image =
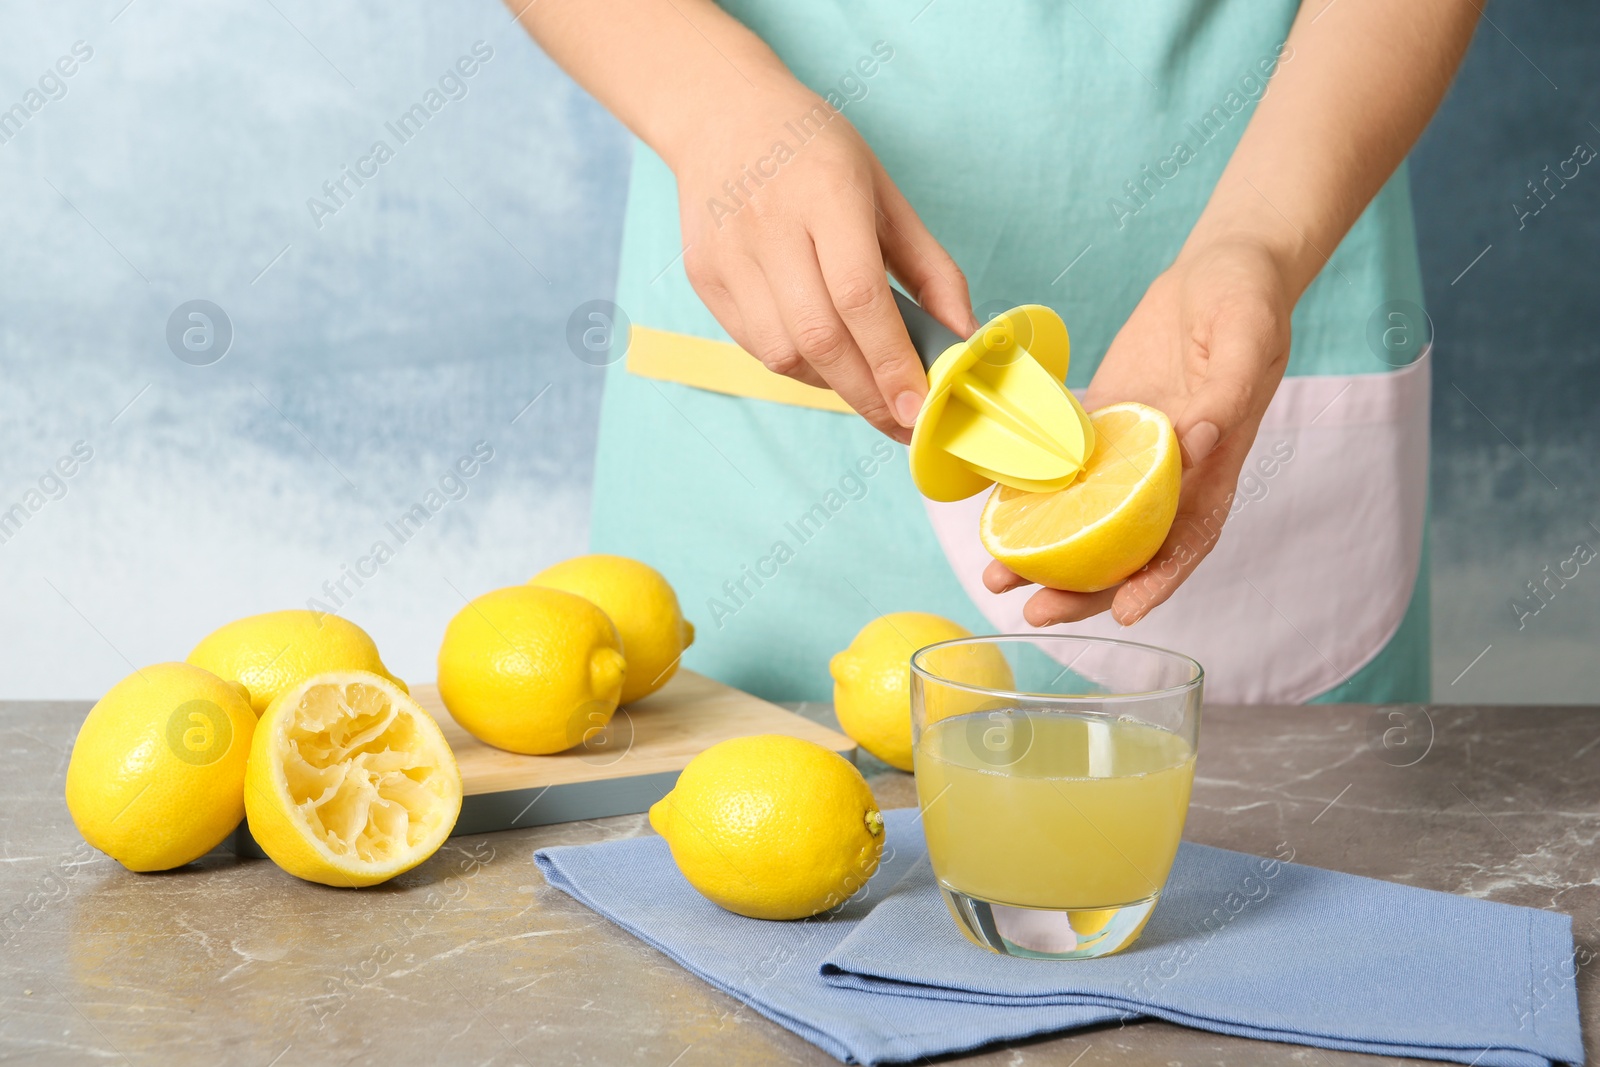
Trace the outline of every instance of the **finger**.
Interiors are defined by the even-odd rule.
[[[769,285],[752,259],[748,270],[732,273],[727,284],[727,289],[738,306],[742,325],[740,334],[729,333],[742,348],[755,357],[769,370],[819,388],[828,388],[827,382],[802,357],[785,328]]]
[[[827,388],[826,383],[799,355],[783,326],[765,279],[755,261],[744,259],[725,269],[702,266],[691,274],[691,281],[698,295],[736,344],[772,371],[820,388]]]
[[[1264,308],[1221,311],[1206,338],[1205,375],[1173,425],[1180,442],[1184,465],[1191,468],[1204,462],[1223,440],[1260,416],[1281,379],[1287,363],[1289,340],[1283,320]]]
[[[1115,588],[1094,593],[1078,593],[1041,587],[1024,605],[1023,618],[1030,626],[1039,627],[1084,620],[1105,611],[1111,607],[1117,591]]]
[[[951,256],[933,236],[903,195],[880,167],[877,178],[878,211],[877,218],[878,239],[887,268],[914,299],[947,327],[964,338],[978,331],[979,324],[972,310],[967,281]]]
[[[1221,449],[1213,452],[1207,465],[1186,474],[1178,512],[1164,542],[1153,558],[1118,590],[1112,609],[1114,619],[1121,625],[1132,625],[1172,596],[1216,546],[1231,511],[1237,479],[1254,433],[1252,426],[1235,433]]]
[[[1192,516],[1180,514],[1162,547],[1146,566],[1130,578],[1119,588],[1112,606],[1112,616],[1120,625],[1131,626],[1169,599],[1188,578],[1214,545],[1221,528],[1210,528]]]
[[[864,358],[890,411],[903,427],[913,426],[928,388],[927,378],[893,299],[870,210],[853,208],[820,219],[812,229],[820,269],[835,308]]]
[[[740,309],[729,288],[725,275],[736,272],[725,271],[720,263],[708,254],[691,247],[684,252],[685,271],[692,288],[725,331],[748,351],[741,338],[745,336],[745,325]]]
[[[867,363],[833,305],[822,276],[811,239],[803,231],[776,248],[769,248],[761,263],[786,332],[802,358],[856,411],[882,432],[898,440],[909,440],[909,434],[894,419]]]
[[[997,560],[992,560],[986,567],[981,578],[985,586],[991,593],[1000,594],[1032,583],[1021,577]]]

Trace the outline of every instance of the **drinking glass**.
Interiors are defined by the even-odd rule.
[[[1033,958],[1078,959],[1107,955],[1133,944],[1156,905],[1179,846],[1192,786],[1204,672],[1194,659],[1162,649],[1120,640],[1041,634],[964,638],[927,646],[912,655],[911,697],[916,785],[932,868],[956,923],[970,940],[997,953]]]

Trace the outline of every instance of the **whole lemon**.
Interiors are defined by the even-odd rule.
[[[449,622],[438,655],[438,686],[442,700],[456,722],[485,743],[514,752],[541,755],[570,749],[606,726],[619,703],[626,665],[615,626],[602,610],[583,597],[554,589],[522,584],[479,595]]]
[[[585,597],[603,610],[616,626],[628,667],[620,702],[630,704],[659,689],[673,676],[684,651],[694,642],[694,626],[684,619],[675,592],[663,576],[647,564],[618,555],[592,554],[566,560],[542,571],[529,581],[533,585],[559,589]]]
[[[310,677],[332,670],[366,670],[386,677],[404,689],[405,683],[391,674],[383,664],[373,640],[362,628],[340,616],[300,609],[276,611],[242,618],[224,625],[202,639],[189,654],[185,661],[229,680],[238,681],[248,689],[252,708],[258,717],[279,694]]]
[[[441,846],[455,825],[462,802],[461,777],[451,749],[435,721],[390,679],[363,670],[319,674],[280,694],[260,717],[250,749],[245,798],[252,837],[279,866],[302,879],[338,887],[360,887],[379,883],[423,863]]]
[[[673,790],[649,809],[650,824],[666,839],[678,868],[694,888],[724,909],[753,918],[780,920],[805,918],[843,903],[861,888],[877,869],[884,842],[883,820],[872,793],[859,771],[840,755],[814,743],[782,735],[761,735],[724,741],[697,755],[682,772]]]
[[[69,811],[83,839],[135,872],[166,870],[190,862],[220,844],[244,816],[244,779],[256,716],[239,688],[200,668],[181,663],[164,663],[144,668],[118,682],[92,708],[75,738],[64,790]]]
[[[871,754],[902,771],[913,769],[910,694],[910,658],[915,651],[934,643],[973,636],[962,626],[941,616],[919,612],[899,612],[877,617],[861,629],[847,648],[833,657],[828,668],[834,680],[834,706],[842,730]],[[1009,688],[1012,675],[999,650],[985,645],[963,681],[968,684],[993,688]]]

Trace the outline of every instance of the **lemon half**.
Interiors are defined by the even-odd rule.
[[[434,720],[390,679],[367,671],[340,671],[313,676],[276,697],[255,728],[245,785],[245,804],[252,836],[278,865],[298,877],[331,886],[356,887],[378,884],[422,863],[438,849],[454,827],[462,802],[462,781],[453,754]]]
[[[1182,471],[1178,444],[1171,423],[1161,411],[1136,402],[1110,405],[1089,414],[1095,433],[1095,448],[1078,481],[1055,492],[1031,493],[997,485],[980,518],[980,539],[991,555],[1022,577],[1050,588],[1089,593],[1112,587],[1142,568],[1161,547],[1176,515]]]

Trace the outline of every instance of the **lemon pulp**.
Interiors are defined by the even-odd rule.
[[[462,800],[460,777],[451,751],[433,720],[389,680],[366,672],[339,672],[318,676],[283,694],[268,710],[255,734],[245,798],[252,832],[268,855],[294,875],[331,885],[370,885],[421,863],[437,849],[453,828]]]

